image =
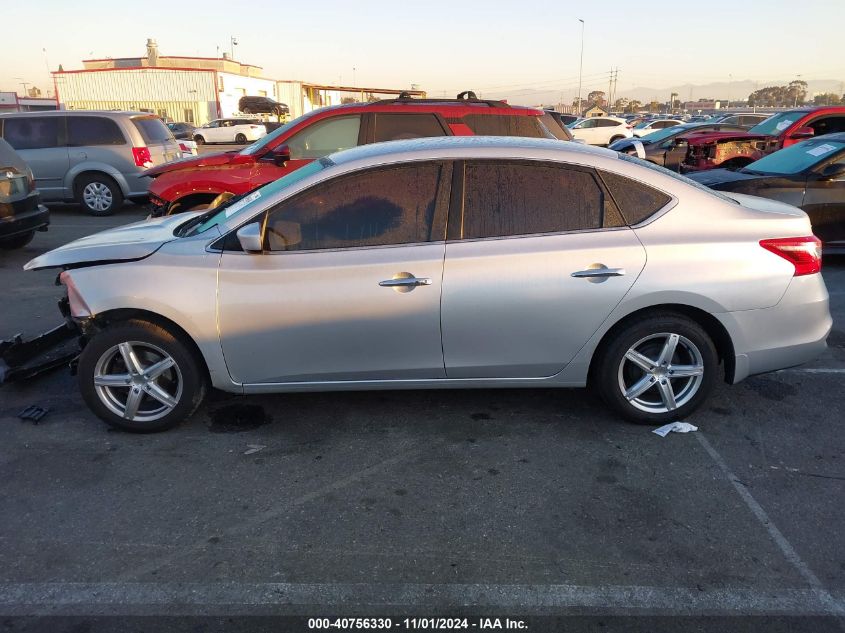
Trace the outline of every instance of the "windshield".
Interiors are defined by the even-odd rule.
[[[806,114],[806,111],[791,111],[777,114],[757,124],[748,131],[752,134],[761,134],[777,136]]]
[[[566,125],[571,129],[579,128],[586,120],[585,118],[579,118],[575,120]]]
[[[194,219],[186,225],[181,226],[182,235],[187,236],[200,234],[241,214],[255,201],[272,195],[334,164],[328,157],[314,161],[299,169],[294,171],[283,177],[247,193],[233,198],[222,205]]]
[[[773,174],[781,175],[796,174],[812,168],[816,165],[831,158],[845,149],[845,142],[826,140],[819,138],[801,142],[764,157],[752,163],[740,171],[750,173]]]
[[[268,147],[275,145],[275,141],[280,137],[285,135],[294,127],[298,125],[303,121],[313,116],[321,110],[316,110],[299,117],[289,122],[270,133],[243,149],[239,153],[245,155],[256,155],[261,153]]]

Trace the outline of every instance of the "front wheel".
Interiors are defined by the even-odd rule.
[[[78,378],[82,396],[92,411],[109,425],[132,432],[155,432],[170,429],[193,414],[203,400],[206,388],[205,374],[195,352],[184,342],[159,325],[141,320],[132,320],[108,325],[90,340],[79,357]]]
[[[206,141],[204,137],[200,135],[196,135],[195,137],[194,135],[194,140],[197,144],[198,145],[203,145],[207,142]]]
[[[716,383],[719,361],[714,344],[704,329],[696,322],[683,315],[669,312],[645,316],[624,326],[601,351],[593,379],[603,400],[615,411],[628,420],[642,424],[663,424],[687,417],[706,400]]]

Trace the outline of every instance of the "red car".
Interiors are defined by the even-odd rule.
[[[682,171],[694,171],[710,169],[719,167],[733,169],[741,168],[775,151],[814,136],[845,131],[845,107],[837,106],[825,106],[813,108],[799,108],[775,114],[744,133],[736,132],[715,132],[686,138],[688,145],[687,157],[681,167]]]
[[[360,145],[384,141],[437,136],[520,136],[572,140],[571,134],[544,110],[509,105],[504,102],[477,99],[474,93],[466,92],[453,99],[412,99],[404,94],[396,99],[328,107],[303,115],[239,151],[203,155],[162,165],[146,171],[154,179],[149,189],[153,216],[207,208],[227,194],[243,194],[283,176],[317,159],[334,152]]]

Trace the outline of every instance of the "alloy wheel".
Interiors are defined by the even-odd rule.
[[[618,385],[625,399],[635,408],[650,413],[665,413],[682,407],[694,397],[701,387],[704,377],[704,364],[701,352],[691,340],[679,334],[669,332],[655,334],[642,338],[630,347],[621,360],[618,370]]]
[[[127,420],[138,422],[152,422],[165,416],[177,406],[182,396],[183,382],[181,371],[175,360],[157,345],[135,341],[127,341],[111,347],[102,354],[95,365],[93,380],[96,394],[100,400],[110,411]]]

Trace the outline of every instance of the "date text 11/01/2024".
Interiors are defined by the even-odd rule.
[[[524,620],[505,618],[480,618],[476,619],[462,618],[450,618],[425,617],[421,618],[404,618],[400,620],[394,620],[390,618],[308,618],[308,630],[327,630],[331,629],[346,630],[377,629],[388,630],[392,629],[407,630],[444,630],[459,629],[466,630],[470,629],[487,630],[520,630],[527,629],[528,625]]]

